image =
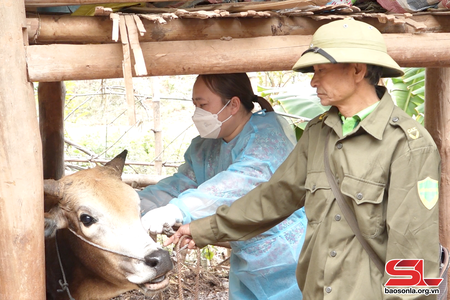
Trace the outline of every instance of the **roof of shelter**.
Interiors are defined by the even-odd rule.
[[[450,28],[450,10],[443,6],[444,0],[333,0],[329,3],[324,0],[300,0],[209,3],[217,0],[166,1],[138,3],[121,3],[127,0],[110,0],[116,3],[95,5],[96,0],[26,0],[29,47],[27,47],[29,79],[33,81],[44,82],[123,77],[122,62],[127,60],[134,68],[129,72],[136,76],[148,76],[283,70],[290,69],[303,51],[309,46],[311,37],[320,26],[330,21],[350,17],[370,23],[384,34],[390,55],[403,67],[442,67],[450,65],[450,57],[448,53]],[[381,3],[395,3],[399,5],[389,9],[402,12],[388,11]],[[70,3],[90,3],[82,6],[61,6],[61,2]],[[427,7],[419,6],[422,1]],[[336,1],[357,1],[346,3]],[[59,3],[55,10],[55,2]]]
[[[377,22],[396,25],[406,25],[414,31],[427,31],[427,25],[421,21],[420,16],[450,16],[450,0],[444,0],[331,0],[289,0],[281,1],[219,2],[223,0],[205,0],[171,1],[131,3],[117,3],[93,5],[46,7],[37,7],[33,2],[41,0],[27,0],[26,4],[28,13],[51,14],[69,14],[73,16],[108,16],[111,12],[132,13],[140,17],[157,23],[164,24],[173,19],[200,19],[223,18],[248,18],[291,17],[306,17],[317,21],[326,20],[333,20],[351,17],[356,19],[367,18],[374,18]],[[433,27],[432,31],[439,30]]]

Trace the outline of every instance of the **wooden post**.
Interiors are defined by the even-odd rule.
[[[158,175],[162,175],[162,158],[163,154],[162,135],[161,121],[160,102],[160,84],[159,77],[151,77],[153,94],[152,101],[153,105],[154,127],[153,131],[155,135],[155,167]]]
[[[39,111],[39,124],[42,141],[43,151],[43,159],[44,179],[53,179],[58,180],[64,176],[64,120],[65,86],[63,82],[52,82],[50,83],[39,83],[38,89]]]
[[[0,72],[0,209],[0,300],[45,300],[45,294],[43,193],[42,166],[42,153],[33,88],[27,77],[27,68],[25,46],[28,42],[28,36],[26,25],[24,1],[16,0],[2,0],[0,7],[0,60],[2,64]]]
[[[426,88],[425,93],[426,97],[425,106],[425,126],[432,136],[440,152],[442,162],[441,165],[441,180],[439,206],[440,212],[439,222],[440,234],[440,241],[445,247],[450,247],[450,220],[448,217],[450,213],[450,146],[448,138],[450,134],[450,68],[426,68]],[[450,300],[450,295],[446,298]]]

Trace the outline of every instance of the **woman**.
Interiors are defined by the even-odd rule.
[[[193,87],[193,102],[196,108],[192,118],[201,136],[195,137],[185,154],[185,162],[173,176],[162,180],[155,186],[149,186],[139,193],[142,201],[141,206],[145,214],[142,218],[143,225],[153,233],[161,233],[164,222],[172,225],[178,222],[185,224],[197,219],[214,214],[220,205],[228,205],[261,183],[267,181],[292,150],[295,141],[292,130],[286,122],[275,114],[271,106],[265,99],[254,95],[249,78],[244,72],[239,74],[199,75]],[[301,299],[302,295],[295,280],[296,263],[303,243],[306,230],[306,218],[303,210],[298,210],[283,222],[269,230],[247,241],[231,242],[232,252],[230,260],[229,287],[229,299]],[[254,106],[253,102],[258,102],[263,110],[252,114]]]

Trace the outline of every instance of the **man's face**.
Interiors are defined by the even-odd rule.
[[[322,105],[327,106],[331,105],[339,107],[342,105],[349,105],[349,100],[354,93],[356,88],[355,76],[355,64],[343,64],[328,64],[314,65],[314,75],[311,81],[311,86],[315,88]]]

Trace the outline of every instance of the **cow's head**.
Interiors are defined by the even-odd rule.
[[[169,283],[165,274],[172,269],[172,263],[168,252],[161,249],[149,236],[143,227],[140,220],[140,201],[136,192],[129,186],[121,181],[121,176],[127,152],[126,150],[105,165],[81,171],[57,180],[44,180],[44,187],[46,203],[53,203],[53,207],[45,214],[45,238],[53,237],[59,229],[67,229],[71,231],[62,230],[60,235],[66,237],[65,242],[70,244],[70,249],[90,275],[94,274],[114,285],[123,287],[122,291],[134,289],[138,286],[147,294],[164,289]]]

